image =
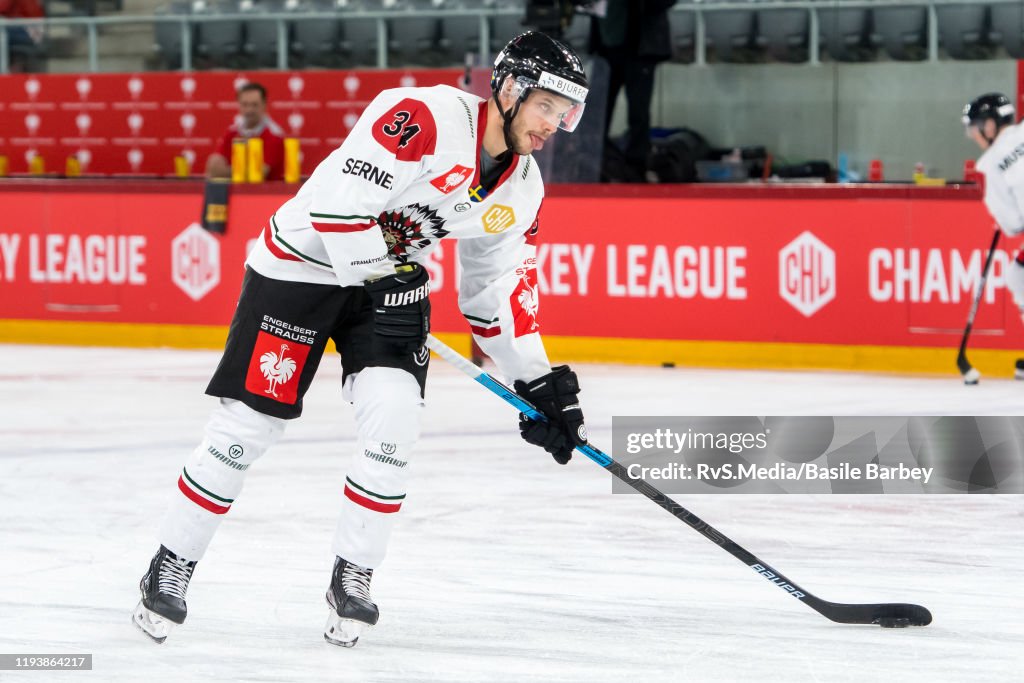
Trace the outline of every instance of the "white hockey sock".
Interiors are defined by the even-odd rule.
[[[418,383],[412,375],[400,369],[374,367],[363,370],[355,376],[352,391],[358,425],[357,452],[346,477],[342,506],[332,546],[334,553],[352,563],[375,569],[383,560],[397,513],[404,502],[410,457],[419,437],[419,419],[423,404]]]
[[[1015,260],[1006,266],[1006,272],[1005,279],[1007,287],[1011,292],[1014,300],[1023,318],[1024,316],[1024,265]],[[992,286],[997,283],[990,282],[988,286]],[[990,275],[990,281],[993,276]],[[994,270],[995,264],[992,265]]]
[[[190,560],[201,559],[226,513],[242,488],[245,476],[251,464],[279,439],[284,430],[285,420],[261,414],[237,400],[221,399],[205,428],[203,441],[188,457],[177,482],[177,490],[173,495],[159,531],[159,542],[180,557]]]

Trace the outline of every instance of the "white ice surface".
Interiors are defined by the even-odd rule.
[[[1020,681],[1024,661],[1024,515],[1021,496],[679,496],[684,505],[819,597],[838,602],[917,602],[930,608],[936,621],[926,628],[896,630],[832,624],[639,495],[612,495],[609,475],[580,455],[565,469],[519,440],[514,411],[436,358],[432,367],[423,440],[387,562],[374,576],[373,591],[382,613],[380,624],[350,650],[329,646],[322,637],[333,525],[353,442],[353,410],[341,400],[336,358],[326,358],[306,401],[306,415],[291,424],[284,440],[250,471],[246,486],[196,572],[188,597],[189,619],[161,646],[148,641],[129,623],[139,579],[156,547],[156,527],[187,453],[194,447],[214,400],[202,394],[218,353],[0,345],[0,653],[93,653],[93,672],[0,672],[2,681],[466,681]],[[578,366],[593,443],[610,445],[612,415],[1019,414],[1024,403],[1024,384],[988,379],[968,389],[955,377],[928,379],[869,375]]]

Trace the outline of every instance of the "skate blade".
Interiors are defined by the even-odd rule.
[[[174,623],[147,609],[140,600],[133,614],[132,622],[144,633],[156,643],[161,644],[165,641],[170,632],[175,625]]]
[[[331,608],[324,631],[324,638],[328,643],[343,647],[352,647],[356,644],[364,629],[372,625],[363,622],[339,617],[335,611]]]

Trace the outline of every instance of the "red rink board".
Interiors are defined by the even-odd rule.
[[[992,226],[976,189],[909,193],[824,188],[819,192],[725,190],[663,189],[641,192],[623,188],[614,196],[585,196],[596,188],[554,187],[545,202],[539,231],[539,322],[543,333],[566,336],[903,346],[955,346],[961,334]],[[223,325],[229,321],[238,292],[247,245],[288,195],[285,186],[234,190],[227,234],[218,237],[194,227],[202,202],[198,183],[152,184],[58,183],[0,185],[6,216],[0,231],[0,319]],[[1005,287],[1005,272],[1017,246],[1006,239],[990,274],[986,297],[978,315],[972,346],[1005,349],[1022,346],[1020,318]],[[435,331],[464,333],[468,328],[456,310],[454,243],[442,242],[427,264],[432,280]]]

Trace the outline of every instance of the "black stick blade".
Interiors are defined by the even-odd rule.
[[[961,349],[956,361],[958,369],[961,375],[967,375],[973,368],[966,356],[965,352]]]
[[[932,615],[925,607],[914,604],[901,603],[857,604],[836,603],[820,600],[810,600],[804,599],[821,614],[834,622],[848,624],[874,624],[886,628],[899,628],[911,626],[925,626],[931,623]]]
[[[872,622],[884,628],[901,628],[911,626],[925,626],[931,623],[932,616],[929,610],[922,606],[913,604],[894,603],[879,605],[876,615]]]

